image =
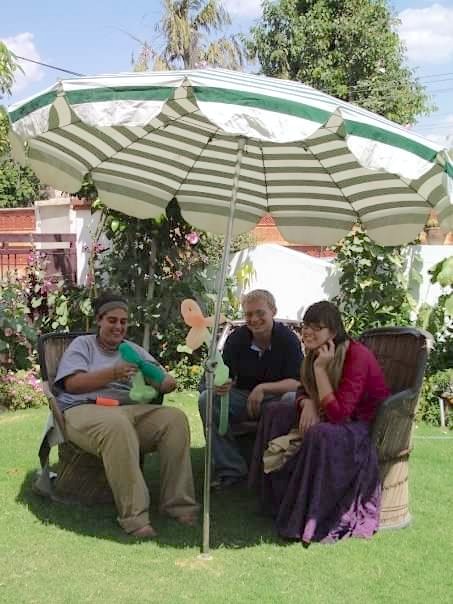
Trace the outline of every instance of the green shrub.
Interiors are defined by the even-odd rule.
[[[92,316],[92,312],[89,297],[89,292],[85,289],[68,283],[63,280],[56,282],[47,276],[47,271],[49,260],[44,252],[33,249],[28,256],[28,265],[23,278],[20,283],[21,289],[21,297],[27,309],[28,315],[37,332],[44,333],[60,330],[87,330]]]
[[[373,242],[364,231],[357,227],[335,247],[336,257],[335,264],[341,272],[339,281],[340,292],[333,301],[340,307],[346,328],[353,336],[357,336],[367,329],[390,325],[411,325],[410,314],[414,303],[408,291],[404,269],[405,261],[402,247],[384,247]]]
[[[170,371],[177,383],[178,390],[197,390],[204,370],[203,365],[192,364],[192,358],[186,357],[179,361]]]
[[[429,357],[427,373],[432,375],[437,371],[447,369],[453,369],[453,255],[438,263],[429,271],[431,275],[431,283],[438,284],[441,288],[441,294],[433,307],[426,304],[422,305],[419,314],[417,324],[431,333],[434,337],[434,346]]]
[[[47,405],[47,399],[43,391],[39,380],[33,370],[21,370],[16,372],[8,371],[4,371],[0,373],[0,405],[10,410],[22,409]]]
[[[439,397],[443,392],[453,389],[453,369],[440,370],[425,378],[422,388],[416,418],[417,421],[424,421],[431,424],[440,425]]]
[[[20,284],[18,280],[10,280],[9,282],[0,285],[0,352],[10,364],[12,369],[25,369],[31,367],[34,348],[37,338],[37,334],[35,329],[30,320],[29,310],[24,303]]]
[[[46,277],[45,269],[48,263],[43,252],[33,250],[28,257],[28,265],[24,275],[19,278],[17,274],[11,272],[0,285],[0,360],[12,370],[29,369],[36,358],[36,342],[39,334],[57,330],[88,330],[91,320],[92,310],[86,289],[67,284],[62,281],[55,283]]]

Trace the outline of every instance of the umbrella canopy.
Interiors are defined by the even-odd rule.
[[[30,164],[42,181],[65,191],[78,191],[85,175],[90,174],[105,205],[142,219],[161,215],[169,201],[175,196],[187,221],[199,228],[217,233],[226,233],[237,155],[237,136],[246,138],[239,175],[233,233],[244,232],[252,228],[264,213],[271,212],[285,239],[323,245],[336,243],[359,220],[374,240],[385,245],[403,244],[415,238],[423,228],[430,210],[435,208],[442,228],[453,230],[453,164],[441,147],[388,120],[299,83],[234,72],[207,69],[202,70],[124,74],[63,80],[43,93],[10,107],[9,114],[12,126],[10,137],[15,158]]]

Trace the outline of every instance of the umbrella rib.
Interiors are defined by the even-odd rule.
[[[264,179],[265,195],[267,207],[267,210],[269,210],[269,197],[268,186],[267,171],[266,166],[263,149],[263,143],[261,140],[259,143],[259,148],[261,153],[263,169]]]
[[[200,150],[199,154],[193,161],[191,167],[186,170],[186,175],[181,181],[175,193],[174,197],[176,198],[182,187],[187,181],[189,175],[190,175],[191,171],[195,165],[197,163],[209,144],[210,144],[217,134],[221,132],[220,128],[216,128],[215,132],[210,135],[206,142]]]
[[[406,182],[407,188],[424,201],[433,209],[435,208],[436,204],[433,204],[426,195],[423,194],[413,186],[412,181],[409,183]],[[401,180],[401,176],[395,175],[399,180]]]
[[[341,197],[345,202],[350,209],[351,204],[350,202],[344,193],[341,187],[339,187],[337,183],[335,183],[329,168],[323,164],[322,160],[318,156],[310,147],[310,146],[305,144],[304,141],[300,141],[299,143],[304,149],[310,153],[312,157],[316,160],[323,169],[328,177],[333,186],[338,190]],[[358,217],[358,221],[362,226],[362,222],[359,214],[357,211]],[[267,181],[266,186],[267,188]],[[278,220],[277,225],[278,227]]]
[[[349,207],[351,207],[351,203],[344,193],[342,188],[336,183],[330,171],[330,168],[324,165],[322,161],[314,151],[310,149],[311,154],[319,163],[323,168],[328,176],[330,180],[337,190],[340,192],[341,196]],[[353,212],[357,214],[357,219],[359,223],[362,228],[364,227],[360,214],[360,212]]]

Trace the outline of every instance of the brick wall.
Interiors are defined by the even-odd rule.
[[[261,219],[253,230],[252,234],[258,244],[267,243],[274,243],[282,245],[298,251],[301,251],[312,256],[332,258],[336,255],[326,247],[309,245],[302,243],[290,243],[285,240],[278,229],[272,215],[266,214]],[[420,242],[425,245],[453,245],[453,231],[447,233],[443,231],[438,227],[426,228],[420,235]],[[435,217],[433,213],[430,215]]]
[[[276,243],[297,251],[300,251],[312,256],[329,258],[336,257],[334,253],[326,247],[302,244],[288,243],[283,237],[276,225],[275,221],[271,215],[265,214],[261,219],[253,230],[252,234],[258,244],[267,243]]]
[[[15,209],[5,208],[0,208],[0,237],[2,232],[34,232],[36,227],[35,218],[35,211],[33,207],[29,208],[19,208]]]

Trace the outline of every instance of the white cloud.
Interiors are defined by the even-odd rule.
[[[35,46],[33,33],[25,32],[9,38],[4,38],[3,41],[10,50],[17,55],[40,62],[41,58]],[[13,93],[23,92],[30,83],[41,80],[44,74],[42,67],[34,63],[23,61],[18,61],[24,73],[17,70],[15,76],[15,82],[13,86]]]
[[[253,18],[260,17],[262,13],[261,2],[263,0],[223,0],[222,4],[232,17]]]
[[[425,64],[429,63],[434,64],[449,63],[453,58],[453,7],[448,7],[435,3],[428,7],[419,9],[405,9],[398,15],[402,21],[399,32],[407,47],[407,53],[409,61]]]

